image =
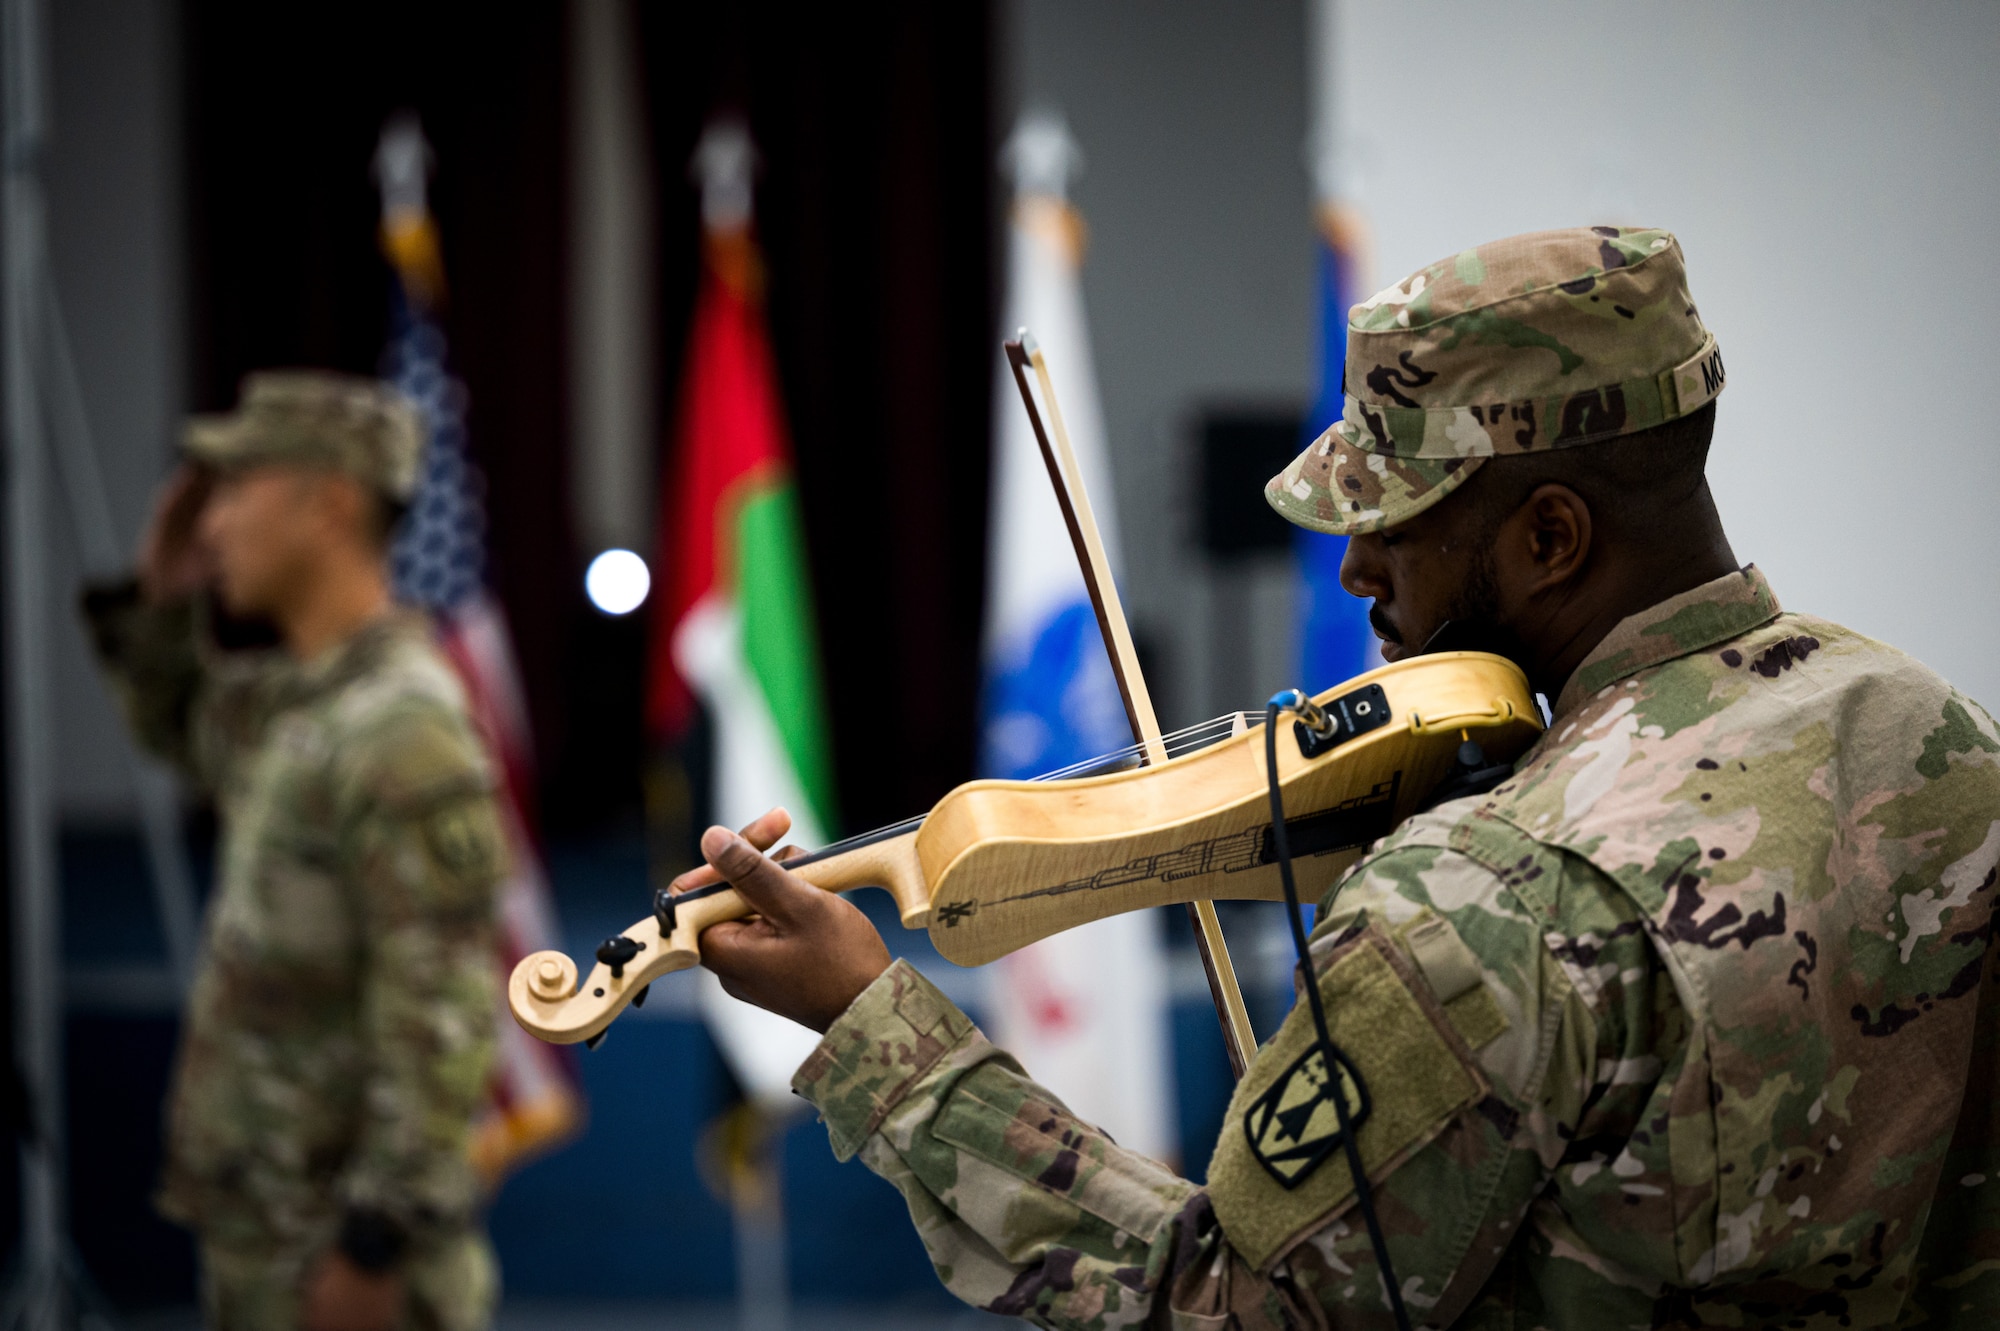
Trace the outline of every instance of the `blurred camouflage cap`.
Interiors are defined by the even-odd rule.
[[[1284,518],[1306,528],[1341,535],[1378,531],[1412,518],[1461,485],[1488,457],[1596,443],[1663,424],[1701,408],[1722,390],[1721,357],[1689,294],[1679,242],[1663,229],[1599,226],[1532,233],[1488,243],[1434,263],[1349,310],[1343,416],[1266,486],[1266,499]]]
[[[425,435],[418,412],[403,394],[377,380],[319,370],[256,371],[244,378],[238,407],[234,412],[190,417],[182,440],[187,454],[225,468],[262,463],[289,463],[344,472],[400,504],[413,495]]]

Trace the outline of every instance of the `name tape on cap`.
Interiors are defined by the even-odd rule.
[[[1678,415],[1685,416],[1705,405],[1719,394],[1725,383],[1726,375],[1719,349],[1712,334],[1695,355],[1672,371],[1678,402]]]

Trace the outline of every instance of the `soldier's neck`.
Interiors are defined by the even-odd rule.
[[[1588,580],[1540,630],[1530,672],[1536,688],[1552,700],[1559,696],[1571,675],[1622,620],[1739,569],[1739,564],[1704,485],[1698,502],[1681,516],[1680,538],[1669,544],[1643,540],[1612,544],[1595,564]]]
[[[386,571],[379,558],[357,553],[331,556],[297,592],[277,618],[288,652],[300,661],[310,661],[339,646],[368,625],[390,611],[392,599]]]

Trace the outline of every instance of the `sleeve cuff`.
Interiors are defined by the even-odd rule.
[[[843,1162],[853,1157],[893,1109],[912,1094],[952,1051],[977,1033],[972,1021],[906,960],[897,960],[860,994],[829,1030],[792,1079],[793,1090],[816,1107],[826,1122],[835,1156]]]
[[[112,579],[86,581],[79,596],[78,604],[99,656],[108,660],[117,660],[126,654],[127,644],[134,639],[158,635],[147,632],[160,617],[162,608],[150,605],[144,600],[137,577],[126,576]],[[186,611],[184,606],[169,607],[169,613],[176,610]]]

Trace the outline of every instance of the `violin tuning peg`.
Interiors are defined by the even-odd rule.
[[[587,1038],[584,1042],[586,1049],[594,1050],[602,1044],[608,1034],[608,1027]]]
[[[631,1000],[631,1006],[636,1009],[644,1005],[650,990],[649,984],[640,988],[633,996]]]
[[[653,909],[662,939],[670,938],[676,926],[676,897],[668,888],[655,888]]]
[[[610,967],[613,979],[622,979],[624,966],[636,957],[642,946],[635,940],[621,934],[606,939],[596,950],[596,959]]]

